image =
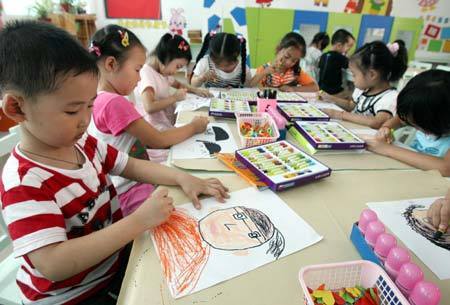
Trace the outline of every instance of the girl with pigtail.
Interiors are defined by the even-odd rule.
[[[207,87],[232,88],[237,88],[248,87],[251,79],[251,73],[249,68],[246,64],[247,51],[246,50],[246,41],[244,37],[240,35],[236,35],[228,33],[217,33],[213,31],[205,36],[204,42],[200,52],[196,60],[196,65],[194,66],[191,84],[196,87],[204,86]]]

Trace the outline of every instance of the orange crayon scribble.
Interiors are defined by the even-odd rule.
[[[203,269],[208,259],[210,251],[209,247],[203,243],[198,227],[198,221],[190,216],[181,212],[180,210],[175,210],[172,214],[167,222],[155,228],[153,232],[156,247],[160,257],[164,275],[169,284],[170,288],[174,293],[174,295],[178,295],[182,293],[191,291],[197,284]]]

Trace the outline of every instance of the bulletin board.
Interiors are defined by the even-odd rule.
[[[315,34],[326,31],[327,27],[328,17],[328,13],[326,12],[306,11],[300,10],[295,11],[293,26],[291,30],[298,31],[302,35],[308,45],[310,44]]]
[[[363,15],[361,20],[360,31],[357,41],[357,47],[361,46],[367,42],[371,42],[377,40],[381,40],[388,44],[390,38],[391,30],[394,18],[389,16],[365,15]]]
[[[362,16],[361,14],[334,13],[329,13],[327,27],[327,31],[330,37],[339,29],[345,29],[351,33],[352,33],[356,40],[358,38]],[[349,52],[349,54],[353,53],[356,47],[356,42],[354,46]]]
[[[421,32],[423,25],[423,20],[420,18],[406,18],[396,17],[394,20],[391,33],[390,41],[393,41],[397,39],[401,39],[405,41],[406,48],[408,49],[408,54],[409,60],[413,60],[415,55],[416,50],[418,45],[419,36]]]
[[[294,10],[286,9],[246,8],[247,29],[249,45],[252,58],[251,62],[252,67],[256,68],[270,61],[272,61],[275,56],[275,50],[282,37],[287,33],[291,31],[294,19]]]
[[[121,0],[105,0],[105,6],[106,14],[107,18],[111,18],[146,19],[161,19],[161,5],[160,0],[133,0],[130,6],[130,2]]]
[[[438,63],[450,63],[450,17],[438,16],[433,14],[423,16],[424,24],[419,38],[418,47],[416,54],[416,59],[423,61]]]

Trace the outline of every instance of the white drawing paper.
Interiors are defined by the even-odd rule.
[[[438,198],[424,198],[396,201],[372,203],[367,204],[370,208],[376,212],[380,221],[392,231],[394,235],[404,243],[409,250],[415,253],[424,264],[428,266],[435,275],[441,280],[450,279],[450,264],[448,263],[450,256],[450,232],[448,231],[438,240],[432,239],[435,231],[426,215],[426,212],[430,205]]]
[[[167,222],[152,231],[152,240],[161,261],[163,273],[173,298],[178,298],[207,288],[240,275],[277,260],[319,242],[323,238],[301,218],[274,193],[269,190],[261,192],[251,187],[231,193],[226,203],[219,203],[213,198],[202,200],[202,210],[196,210],[191,203],[178,206]]]
[[[206,98],[202,97],[192,94],[187,94],[185,100],[176,103],[176,106],[175,113],[178,113],[184,111],[194,111],[204,107],[209,107],[210,103],[210,98]]]
[[[214,154],[219,153],[234,153],[238,148],[235,140],[227,123],[209,123],[205,132],[201,134],[197,134],[186,140],[171,147],[172,155],[172,159],[191,159],[210,158],[214,158]]]

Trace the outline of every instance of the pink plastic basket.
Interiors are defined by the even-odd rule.
[[[373,287],[377,287],[382,305],[410,305],[410,304],[384,270],[376,264],[365,260],[351,261],[339,263],[329,264],[313,265],[302,268],[299,272],[299,280],[304,294],[305,304],[310,305],[315,305],[308,291],[307,287],[315,289],[324,283],[327,289],[336,290],[346,287],[352,287],[359,285],[368,288]]]
[[[241,141],[241,142],[244,147],[248,147],[260,145],[274,142],[278,139],[280,135],[277,127],[274,121],[270,115],[264,112],[255,112],[257,113],[249,112],[235,112],[236,118],[237,127]],[[242,135],[240,131],[240,127],[242,123],[249,123],[253,125],[263,125],[269,123],[271,128],[273,132],[273,137],[246,137]]]

